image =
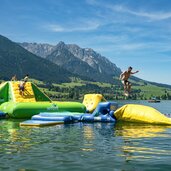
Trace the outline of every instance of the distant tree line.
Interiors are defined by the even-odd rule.
[[[118,100],[127,99],[123,94],[123,85],[112,85],[108,87],[105,87],[101,86],[88,82],[85,85],[72,87],[58,86],[54,86],[52,83],[48,82],[49,83],[39,85],[39,87],[45,88],[45,89],[49,91],[45,93],[51,98],[55,100],[55,99],[70,100],[82,100],[84,95],[87,94],[92,93],[103,94],[106,99],[111,100]],[[151,94],[149,98],[147,99],[146,95],[140,90],[142,89],[132,89],[131,95],[129,98],[129,99],[138,100],[147,100],[154,97],[154,95]],[[163,95],[159,96],[155,96],[157,99],[164,100],[171,100],[171,96],[166,90]],[[54,92],[58,92],[58,94],[52,93]]]

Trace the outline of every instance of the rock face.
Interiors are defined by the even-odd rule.
[[[121,72],[121,71],[116,65],[111,62],[105,57],[101,56],[100,54],[96,52],[93,49],[89,48],[80,48],[79,46],[72,44],[68,44],[70,45],[67,45],[69,51],[75,56],[85,62],[90,66],[97,71],[101,73],[118,76]]]
[[[43,44],[31,43],[23,42],[25,43],[20,43],[18,44],[27,50],[38,56],[45,58],[46,58],[46,56],[52,53],[53,50],[54,52],[55,46],[48,44]]]
[[[81,48],[77,45],[73,44],[65,44],[64,42],[60,42],[55,46],[47,44],[26,43],[20,43],[20,45],[29,51],[37,55],[47,59],[53,62],[54,63],[59,65],[73,73],[93,79],[97,81],[101,81],[110,82],[113,80],[112,76],[119,76],[121,72],[120,68],[119,68],[105,57],[96,52],[92,49],[88,48]]]

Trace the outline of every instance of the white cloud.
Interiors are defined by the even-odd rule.
[[[137,50],[147,48],[147,45],[142,43],[131,43],[133,44],[130,43],[128,44],[124,44],[120,45],[120,49],[123,50]]]
[[[71,32],[84,31],[82,32],[87,31],[92,31],[98,29],[98,28],[100,25],[98,22],[94,21],[84,21],[84,23],[81,23],[73,25],[66,26],[62,26],[58,24],[46,24],[44,27],[44,28],[53,32]]]
[[[139,11],[132,10],[125,6],[121,5],[106,5],[105,7],[113,10],[114,11],[122,13],[127,13],[137,16],[149,18],[151,20],[162,20],[166,19],[171,18],[171,12],[164,12],[160,11],[156,12],[149,12],[141,10]]]
[[[155,11],[157,12],[149,12],[144,9],[138,10],[140,11],[133,10],[121,4],[115,5],[104,3],[100,3],[99,1],[93,0],[86,0],[88,4],[101,7],[108,9],[110,9],[116,12],[123,13],[127,13],[137,16],[149,18],[151,20],[164,20],[170,18],[171,18],[171,12]]]
[[[46,26],[47,29],[52,31],[55,32],[62,32],[66,30],[61,26],[56,24],[50,24]]]
[[[128,13],[139,16],[144,17],[146,17],[152,20],[164,20],[170,18],[171,18],[171,13],[158,12],[156,13],[142,12],[137,12],[129,10],[128,9]]]

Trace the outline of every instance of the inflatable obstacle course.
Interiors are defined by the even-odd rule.
[[[3,83],[1,83],[0,86],[0,105],[3,103],[8,101],[9,99],[9,92],[8,91],[9,87],[9,83],[7,82]]]
[[[117,108],[117,103],[113,102],[100,102],[97,107],[91,115],[91,113],[87,113],[83,114],[74,112],[41,112],[40,114],[32,116],[31,120],[27,121],[21,123],[22,127],[23,125],[27,126],[34,125],[34,121],[38,121],[35,124],[39,123],[39,120],[41,124],[43,120],[45,124],[46,120],[48,125],[49,122],[56,121],[63,121],[63,123],[68,123],[83,122],[114,122],[116,121],[113,114],[115,112],[112,110]]]
[[[20,93],[19,88],[19,82],[10,82],[9,84],[11,85],[9,86],[11,90],[10,92],[11,94],[11,101],[16,102],[36,102],[35,96],[33,91],[32,86],[30,82],[26,82],[25,87],[24,93],[23,97]]]
[[[130,122],[143,123],[156,124],[167,125],[171,125],[171,118],[166,117],[166,116],[155,109],[151,107],[142,105],[132,104],[127,104],[118,109],[114,112],[114,116],[115,116],[117,120]]]
[[[49,126],[63,124],[65,123],[62,121],[49,121],[35,120],[26,120],[28,121],[21,122],[20,124],[21,128],[23,126],[38,127]]]
[[[22,102],[18,103],[14,102],[5,102],[7,103],[3,103],[0,107],[0,111],[4,111],[3,112],[8,114],[11,118],[24,119],[29,119],[34,115],[38,114],[41,112],[48,112],[52,113],[57,112],[63,112],[67,111],[70,112],[74,112],[85,113],[86,109],[84,105],[80,103],[76,102]]]
[[[25,85],[25,89],[23,97],[20,93],[19,88],[19,83],[21,82],[15,81],[10,81],[8,82],[2,83],[0,86],[0,104],[1,104],[5,102],[35,102],[42,101],[51,102],[51,99],[42,92],[40,90],[37,86],[30,82],[27,82]]]
[[[156,124],[171,125],[171,119],[165,116],[155,109],[147,106],[131,104],[125,105],[117,109],[117,103],[111,102],[104,102],[105,100],[101,94],[88,94],[84,96],[83,103],[73,102],[54,102],[40,90],[37,86],[30,82],[26,82],[25,88],[24,95],[21,95],[19,91],[19,82],[13,82],[9,81],[1,84],[0,87],[0,109],[1,113],[0,118],[6,118],[7,115],[12,118],[26,118],[30,119],[32,116],[32,120],[21,123],[21,125],[43,126],[55,124],[67,123],[71,123],[80,121],[85,122],[114,122],[117,120],[132,122],[143,123]]]
[[[82,115],[82,113],[72,112],[52,112],[54,113],[50,112],[49,113],[47,112],[41,112],[43,113],[39,113],[38,115],[31,116],[33,117],[30,119],[35,120],[52,120],[50,121],[54,120],[68,122],[75,122],[79,121]],[[69,119],[68,117],[69,115]]]
[[[92,114],[89,114],[87,113],[81,116],[80,120],[83,122],[115,122],[116,120],[113,114],[116,109],[118,108],[118,104],[115,102],[102,102],[98,104],[98,105]]]
[[[34,115],[38,114],[41,112],[63,112],[67,111],[72,112],[77,112],[84,113],[86,110],[85,106],[81,103],[75,102],[52,102],[51,99],[42,92],[40,90],[37,86],[30,82],[26,83],[25,87],[24,96],[20,95],[19,89],[18,84],[19,86],[19,82],[14,82],[10,81],[2,84],[1,83],[0,90],[0,103],[1,101],[0,110],[1,111],[5,113],[8,114],[8,117],[21,119],[22,118],[30,118]]]
[[[85,96],[84,94],[83,104],[86,106],[87,112],[92,113],[96,108],[100,102],[105,101],[106,101],[101,94],[86,94]]]

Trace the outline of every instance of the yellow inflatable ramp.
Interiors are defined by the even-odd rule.
[[[85,105],[87,110],[91,113],[93,112],[101,101],[105,101],[105,100],[101,94],[86,94],[85,96],[84,94],[83,104]]]
[[[155,109],[151,107],[142,105],[130,104],[128,104],[123,106],[114,112],[114,114],[117,119],[118,120],[132,122],[146,123],[155,124],[160,124],[171,125],[171,118],[169,118],[165,116]]]
[[[19,87],[19,82],[12,82],[10,83],[11,85],[11,90],[14,102],[36,102],[34,94],[31,83],[29,82],[28,81],[25,85],[24,95],[23,96],[20,94]]]

